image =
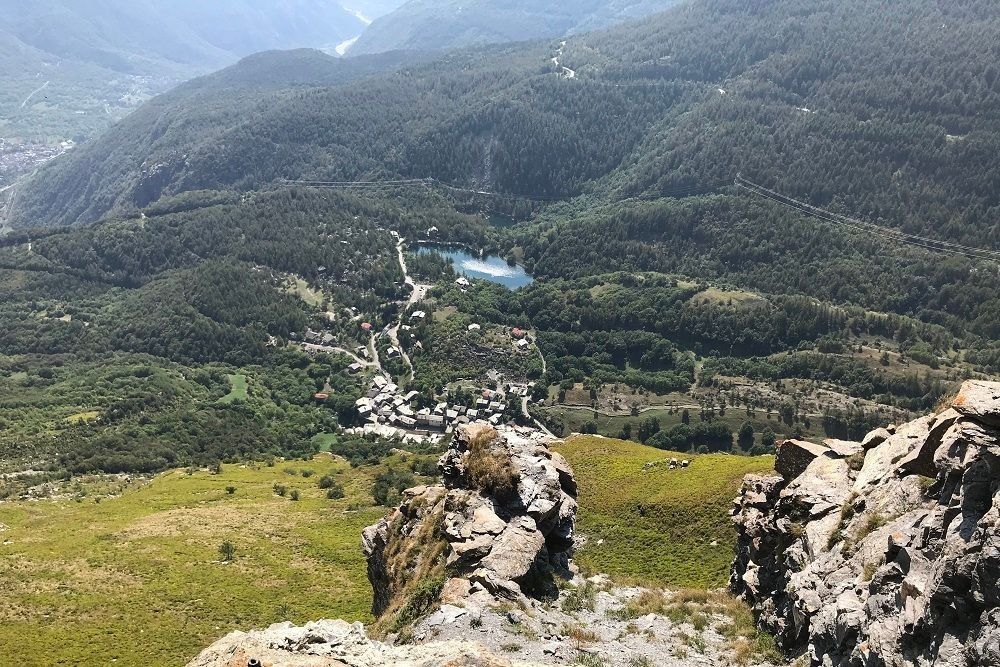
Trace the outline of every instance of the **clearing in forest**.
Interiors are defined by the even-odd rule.
[[[249,389],[247,377],[241,374],[226,375],[230,383],[231,391],[219,401],[224,404],[230,404],[237,400],[246,401],[249,399]]]

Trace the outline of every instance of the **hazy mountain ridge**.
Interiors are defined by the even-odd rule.
[[[99,0],[82,3],[63,0],[39,0],[26,7],[21,2],[2,0],[0,26],[31,46],[61,59],[90,63],[125,74],[151,74],[178,68],[204,72],[230,64],[237,58],[259,51],[304,46],[327,46],[357,34],[365,25],[359,18],[339,5],[315,0],[284,0],[278,3],[249,0],[225,0],[210,3],[182,0],[178,2]]]
[[[400,0],[349,2],[350,9],[326,0],[216,0],[212,2],[152,0],[31,0],[0,0],[0,70],[5,73],[4,85],[0,85],[0,137],[19,137],[42,143],[92,137],[138,107],[143,102],[185,80],[229,66],[245,56],[261,51],[307,47],[331,49],[361,34],[370,17],[390,10]]]
[[[664,10],[681,0],[644,0],[637,2],[625,0],[579,0],[570,4],[549,0],[515,0],[499,6],[489,0],[411,0],[397,10],[375,21],[349,50],[352,55],[400,49],[445,49],[483,44],[518,41],[567,35],[597,29]]]
[[[333,90],[318,89],[290,96],[248,115],[243,102],[205,83],[203,105],[235,116],[232,124],[186,122],[200,110],[180,95],[153,103],[177,120],[169,123],[147,112],[133,116],[105,136],[45,169],[19,197],[13,223],[23,226],[85,222],[150,201],[142,172],[152,164],[168,165],[151,196],[207,187],[253,188],[283,178],[377,178],[385,174],[426,177],[514,192],[566,197],[586,191],[625,195],[663,192],[732,180],[736,173],[754,176],[826,206],[839,200],[849,211],[909,226],[908,231],[981,244],[997,232],[988,212],[997,207],[997,155],[1000,97],[991,53],[975,47],[1000,32],[1000,19],[979,4],[943,9],[930,1],[905,9],[853,1],[812,3],[784,0],[751,11],[731,0],[712,0],[686,5],[638,24],[570,38],[560,62],[578,73],[568,81],[551,62],[559,43],[543,42],[469,50]],[[886,58],[886,44],[895,45],[895,57]],[[161,138],[170,128],[178,129],[169,142]],[[220,86],[227,73],[209,80]],[[147,194],[133,199],[137,187]]]

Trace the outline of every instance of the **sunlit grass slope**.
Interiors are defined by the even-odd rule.
[[[233,630],[260,627],[285,619],[300,622],[327,617],[368,621],[371,595],[360,547],[361,528],[377,520],[383,510],[371,508],[371,472],[355,469],[322,455],[314,461],[254,467],[225,466],[221,473],[174,471],[114,499],[0,504],[0,663],[26,667],[38,665],[181,665],[217,638]],[[328,474],[345,486],[347,498],[329,501],[317,482]],[[236,546],[232,563],[220,563],[219,547],[225,540]],[[271,488],[276,484],[287,486],[288,496],[279,498]],[[300,490],[300,501],[290,500],[292,489]],[[359,512],[348,509],[354,502],[365,508]],[[307,479],[300,470],[314,471]]]
[[[773,470],[772,457],[753,458],[718,454],[699,456],[668,452],[630,442],[580,435],[556,447],[574,467],[579,486],[580,511],[578,530],[588,537],[587,545],[576,554],[576,561],[585,570],[667,587],[713,588],[725,585],[733,555],[735,535],[728,513],[744,475]],[[668,466],[670,458],[691,459],[690,468],[670,471]],[[656,466],[643,468],[648,462],[662,462]]]

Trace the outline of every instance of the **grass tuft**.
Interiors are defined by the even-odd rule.
[[[509,495],[517,489],[518,475],[510,458],[509,453],[495,431],[489,429],[479,434],[470,442],[467,463],[467,475],[474,488],[483,492],[498,496]]]

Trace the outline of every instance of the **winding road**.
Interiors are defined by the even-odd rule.
[[[393,232],[397,237],[396,250],[399,264],[404,277],[404,283],[411,288],[411,293],[404,306],[400,311],[399,317],[395,325],[386,332],[393,345],[400,350],[401,357],[408,369],[407,383],[412,381],[416,375],[410,357],[401,345],[398,336],[399,331],[403,323],[403,319],[410,308],[425,298],[431,286],[417,284],[409,274],[404,255],[405,239]]]
[[[43,85],[29,94],[20,105],[20,108],[25,108],[28,103],[34,96],[42,91],[50,85],[50,81],[46,81]]]
[[[559,59],[563,54],[567,41],[562,41],[555,57],[552,58],[552,62],[556,67],[561,69],[561,74],[568,79],[576,79],[576,71],[562,65],[561,64]]]
[[[554,439],[557,439],[555,435],[549,430],[546,427],[542,422],[537,419],[530,413],[529,404],[530,397],[525,395],[522,399],[522,410],[524,417],[530,421],[542,432],[546,435]]]

